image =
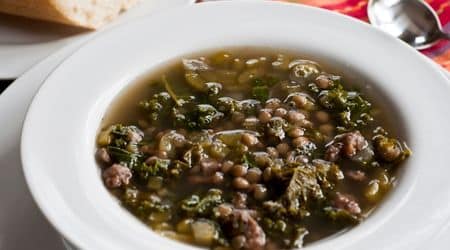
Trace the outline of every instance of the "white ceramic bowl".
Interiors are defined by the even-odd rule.
[[[381,91],[386,101],[392,103],[392,108],[384,111],[398,116],[398,125],[415,153],[404,167],[397,186],[376,212],[360,225],[342,235],[323,240],[307,247],[311,249],[423,249],[450,217],[450,169],[448,165],[450,126],[450,89],[446,77],[417,52],[404,44],[358,21],[323,10],[303,6],[268,2],[218,2],[180,8],[158,16],[149,17],[114,29],[88,43],[63,62],[49,77],[36,96],[29,110],[24,126],[22,138],[22,159],[27,182],[38,205],[54,226],[67,238],[82,249],[191,249],[195,248],[158,236],[120,206],[104,187],[94,160],[95,136],[104,112],[116,95],[137,77],[165,61],[190,52],[227,46],[265,46],[298,51],[319,61],[338,66],[341,70],[353,72]]]

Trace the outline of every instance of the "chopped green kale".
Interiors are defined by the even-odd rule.
[[[212,214],[214,207],[223,203],[224,201],[222,195],[222,191],[218,189],[210,189],[205,196],[201,198],[197,195],[193,195],[181,201],[181,209],[189,214],[193,215],[204,216]]]

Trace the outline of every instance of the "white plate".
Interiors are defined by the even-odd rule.
[[[21,168],[19,147],[22,124],[28,107],[37,91],[50,72],[82,43],[93,36],[89,35],[72,41],[71,44],[46,58],[15,81],[0,95],[0,116],[5,117],[5,121],[0,132],[0,168],[5,174],[0,175],[0,221],[0,249],[16,250],[33,249],[59,250],[65,249],[60,236],[48,222],[33,201],[25,182]],[[172,1],[168,3],[158,3],[152,7],[150,11],[157,11],[180,4],[193,2],[195,1]],[[132,16],[146,15],[150,13],[149,9],[139,9]],[[7,40],[2,34],[1,28],[5,26],[0,25],[0,43]],[[8,39],[19,39],[16,35]],[[0,45],[0,55],[2,55],[2,45]],[[0,56],[0,65],[2,64],[2,56]],[[53,47],[52,51],[60,47]]]
[[[68,26],[6,15],[0,13],[0,79],[13,79],[18,77],[33,65],[65,45],[78,39],[86,39],[95,32],[91,32]],[[167,1],[157,0],[143,0],[141,2],[122,15],[112,23],[101,29],[103,30],[120,23],[128,21],[138,17],[144,16],[154,12],[160,11],[177,6],[193,3],[196,0],[171,0]]]
[[[0,169],[5,174],[0,175],[0,216],[0,249],[14,250],[35,249],[58,250],[64,249],[60,236],[48,222],[38,209],[32,198],[26,185],[21,167],[19,147],[23,121],[28,107],[37,91],[50,72],[67,56],[80,45],[76,42],[50,56],[25,73],[3,92],[0,96],[0,116],[5,118],[0,134]]]
[[[300,50],[315,57],[320,61],[327,59],[344,69],[358,72],[375,83],[388,100],[395,100],[391,112],[401,111],[396,114],[411,147],[416,152],[409,160],[396,188],[373,215],[360,225],[341,236],[321,241],[307,249],[427,249],[431,240],[445,228],[450,215],[450,185],[446,176],[450,175],[447,156],[450,152],[448,141],[450,120],[446,115],[450,113],[450,87],[447,80],[439,70],[416,51],[383,33],[355,20],[315,8],[267,2],[222,2],[177,9],[162,15],[146,18],[117,28],[98,37],[72,55],[53,72],[36,96],[28,112],[22,136],[22,159],[28,184],[39,206],[52,223],[72,242],[85,249],[188,249],[192,248],[158,236],[121,207],[103,186],[93,155],[96,132],[103,114],[114,96],[134,78],[163,61],[202,48],[238,45],[262,45]],[[116,42],[129,39],[127,45]],[[234,16],[225,20],[223,16]]]

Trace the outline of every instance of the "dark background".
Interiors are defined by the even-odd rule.
[[[13,80],[0,80],[0,94],[11,84]]]

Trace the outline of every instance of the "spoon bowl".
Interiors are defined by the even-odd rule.
[[[437,15],[434,11],[425,1],[415,0],[369,0],[368,7],[368,14],[371,24],[400,39],[417,49],[424,49],[430,47],[443,38],[450,39],[450,35],[443,32],[441,24]]]

